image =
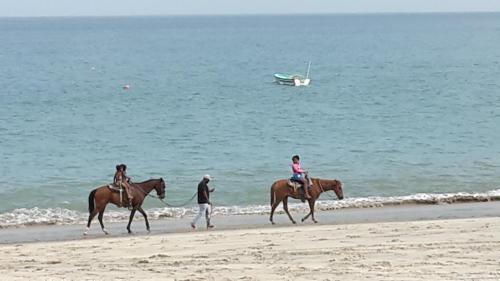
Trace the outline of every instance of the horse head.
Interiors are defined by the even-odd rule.
[[[341,181],[337,180],[330,180],[328,184],[328,189],[334,191],[338,199],[341,200],[344,198],[342,187],[342,185]]]
[[[159,183],[154,186],[156,187],[154,187],[158,196],[160,199],[164,199],[165,198],[166,190],[166,184],[162,177],[161,179],[160,177]]]

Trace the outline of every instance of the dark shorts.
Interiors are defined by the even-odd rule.
[[[293,180],[297,181],[301,181],[303,180],[303,176],[302,174],[294,173],[292,177]]]

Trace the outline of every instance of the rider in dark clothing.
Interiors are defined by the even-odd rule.
[[[133,203],[132,186],[131,188],[130,182],[129,184],[130,179],[126,174],[126,168],[127,168],[125,164],[121,164],[116,166],[116,171],[114,177],[114,183],[116,186],[121,188],[124,187],[128,197],[128,207],[131,208]]]

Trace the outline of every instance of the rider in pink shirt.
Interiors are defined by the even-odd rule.
[[[297,163],[293,163],[292,165],[292,169],[294,174],[302,174],[306,172],[306,171],[301,168],[301,165],[298,161]]]
[[[292,158],[293,163],[292,164],[292,168],[293,174],[292,179],[294,180],[302,183],[304,188],[306,198],[309,199],[311,198],[309,194],[309,187],[310,189],[309,181],[307,173],[307,171],[302,169],[300,163],[300,159],[298,155],[294,155]]]

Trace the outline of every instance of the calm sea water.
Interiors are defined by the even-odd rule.
[[[190,197],[202,175],[208,173],[214,176],[214,200],[219,206],[256,207],[268,204],[268,191],[273,180],[290,176],[289,162],[292,154],[301,154],[303,164],[313,176],[342,179],[347,197],[354,198],[412,196],[416,194],[481,193],[500,189],[500,14],[435,14],[431,15],[347,15],[313,16],[51,18],[0,19],[0,211],[4,216],[20,211],[39,214],[57,207],[60,212],[86,213],[88,191],[112,180],[115,164],[127,163],[130,175],[137,181],[161,177],[167,178],[169,202],[179,203]],[[274,72],[304,72],[310,59],[312,86],[296,88],[273,84]],[[163,207],[160,202],[148,198],[148,208]],[[129,91],[121,88],[126,84],[131,85]]]

